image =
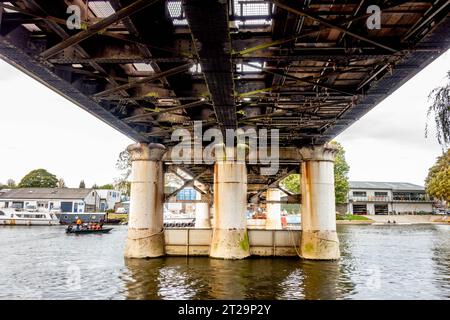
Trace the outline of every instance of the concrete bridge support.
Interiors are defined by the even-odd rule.
[[[335,204],[334,181],[334,157],[337,149],[328,143],[328,145],[303,148],[300,150],[303,160],[301,167],[301,192],[302,196],[301,217],[302,230],[300,248],[301,257],[306,259],[329,260],[334,260],[340,258],[339,242],[336,231]]]
[[[205,202],[199,202],[195,204],[195,228],[211,228],[210,215],[210,207],[209,203]]]
[[[210,256],[214,258],[231,259],[242,259],[250,256],[246,217],[247,197],[247,172],[245,162],[220,160],[215,163],[214,170],[214,211],[215,215],[210,253]]]
[[[165,152],[164,146],[157,144],[148,144],[138,143],[128,147],[131,157],[132,162],[130,207],[128,229],[128,234],[125,249],[125,258],[149,258],[162,256],[165,254],[164,243],[163,214],[164,192],[164,177],[161,159]]]
[[[279,202],[281,199],[281,194],[279,189],[275,188],[269,188],[266,192],[266,209],[267,213],[266,218],[266,229],[282,229],[281,220],[281,203]],[[272,201],[278,201],[276,202],[270,202]]]

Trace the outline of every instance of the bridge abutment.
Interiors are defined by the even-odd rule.
[[[323,146],[305,147],[300,150],[303,160],[301,164],[301,184],[302,204],[301,223],[302,229],[300,245],[300,254],[302,258],[318,260],[334,260],[340,258],[339,242],[336,231],[334,180],[334,157],[337,150],[333,145],[328,144]]]
[[[128,146],[128,151],[130,152],[132,164],[131,181],[130,206],[128,228],[128,232],[125,249],[125,258],[148,258],[159,257],[165,255],[164,242],[163,214],[164,192],[164,183],[163,166],[161,160],[166,150],[164,146],[159,144],[148,144],[139,143]]]
[[[214,168],[214,213],[215,215],[210,253],[210,257],[226,259],[243,259],[250,255],[246,216],[247,200],[247,173],[245,161],[216,161]]]

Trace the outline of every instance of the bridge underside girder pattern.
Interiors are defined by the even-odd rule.
[[[100,119],[138,142],[157,142],[169,147],[175,144],[171,139],[172,131],[181,128],[192,131],[194,121],[202,121],[203,130],[216,127],[221,129],[247,126],[257,129],[279,129],[280,147],[299,147],[324,144],[344,130],[450,47],[450,0],[395,1],[339,0],[283,1],[149,0],[70,1],[81,9],[81,29],[67,29],[68,1],[18,0],[0,2],[0,57],[7,61]],[[274,176],[260,176],[258,166],[248,166],[248,190],[250,198],[295,168],[296,164],[282,163],[280,172]],[[367,29],[367,7],[376,4],[381,10],[380,29]],[[184,166],[195,176],[205,170],[205,166]],[[212,184],[212,174],[205,174],[198,179],[207,184]]]

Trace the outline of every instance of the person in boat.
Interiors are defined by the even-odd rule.
[[[77,218],[76,222],[76,226],[77,230],[80,230],[82,223],[81,219],[79,218]]]
[[[100,229],[102,229],[104,223],[104,219],[102,217],[99,221]]]

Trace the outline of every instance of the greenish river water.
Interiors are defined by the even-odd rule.
[[[63,226],[49,227],[0,227],[0,299],[450,299],[450,226],[436,225],[358,226],[338,226],[342,257],[338,262],[315,262],[292,259],[253,258],[239,261],[228,261],[205,258],[170,257],[150,260],[124,260],[123,251],[127,227],[117,225],[110,234],[77,236],[65,234]]]

